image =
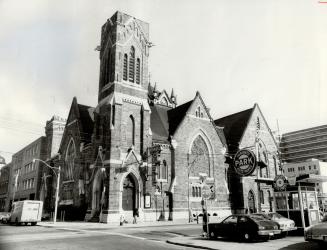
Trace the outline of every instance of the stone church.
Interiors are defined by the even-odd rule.
[[[235,149],[230,147],[230,135],[227,120],[213,120],[199,92],[188,102],[178,105],[174,92],[159,91],[158,86],[149,82],[148,64],[149,50],[152,45],[149,39],[149,24],[121,12],[116,12],[101,28],[99,89],[97,107],[91,107],[79,104],[76,98],[73,99],[59,150],[60,155],[51,160],[51,164],[62,167],[59,195],[59,214],[67,220],[75,220],[98,221],[108,223],[117,223],[123,218],[131,223],[135,208],[139,213],[139,220],[145,221],[187,219],[203,212],[203,187],[207,186],[210,190],[206,204],[211,215],[225,216],[232,213],[233,195],[239,195],[231,190],[232,168],[228,163],[228,150],[232,154]],[[54,201],[48,194],[50,211]],[[244,209],[245,204],[237,204],[237,206]],[[55,187],[55,177],[51,185]],[[235,131],[240,129],[234,126]]]

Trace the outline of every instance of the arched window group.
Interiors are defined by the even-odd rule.
[[[196,111],[195,114],[196,112],[196,117],[203,118],[203,113],[200,107],[201,106],[197,107]]]
[[[114,80],[114,71],[113,71],[115,59],[114,58],[114,54],[111,49],[109,49],[106,55],[103,56],[102,71],[102,79],[103,85],[105,85]]]
[[[123,65],[123,79],[124,81],[128,81],[134,83],[140,84],[141,78],[141,66],[140,59],[135,57],[135,48],[132,46],[130,50],[129,55],[128,54],[124,54]]]
[[[201,193],[201,187],[199,186],[193,186],[192,189],[192,197],[201,197],[202,196]]]

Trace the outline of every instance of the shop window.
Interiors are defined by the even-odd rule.
[[[286,202],[286,198],[283,193],[275,193],[276,202],[276,206],[278,210],[286,210],[287,208]]]

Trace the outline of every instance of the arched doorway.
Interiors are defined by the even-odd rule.
[[[251,189],[248,194],[248,205],[249,213],[255,213],[256,211],[255,200],[255,196],[253,191]]]
[[[130,173],[129,175],[127,175],[123,183],[122,203],[122,206],[123,210],[128,211],[132,210],[137,207],[136,204],[136,187],[135,182]]]
[[[95,176],[93,184],[92,193],[92,210],[94,215],[98,215],[99,214],[101,210],[101,206],[103,202],[104,198],[104,187],[102,171],[100,170],[98,170]]]

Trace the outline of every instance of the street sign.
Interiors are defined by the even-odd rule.
[[[241,176],[247,176],[251,175],[254,171],[256,167],[256,157],[254,153],[250,150],[246,149],[241,149],[243,150],[239,150],[235,155],[233,161],[234,169],[237,174]]]
[[[202,197],[205,199],[211,198],[210,197],[212,194],[210,187],[207,185],[203,185],[202,190]]]
[[[277,175],[274,180],[274,187],[276,191],[284,191],[286,189],[287,185],[287,181],[285,176],[283,175]]]

